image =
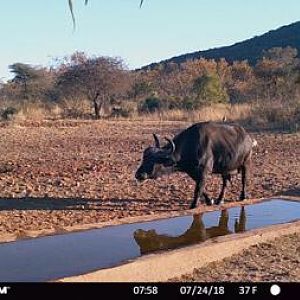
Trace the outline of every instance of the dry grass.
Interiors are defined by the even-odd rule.
[[[19,101],[15,100],[7,101],[2,101],[0,98],[0,112],[1,114],[0,119],[13,122],[14,123],[18,123],[26,121],[39,121],[48,120],[71,119],[82,119],[86,118],[91,115],[91,106],[89,101],[80,99],[74,99],[66,101],[62,101],[61,103],[50,103],[27,101]],[[13,113],[9,113],[13,110]]]
[[[209,106],[196,110],[165,110],[152,113],[139,114],[136,108],[136,103],[130,102],[124,102],[118,111],[112,110],[111,115],[105,118],[118,120],[139,121],[180,121],[192,123],[202,121],[221,121],[225,116],[228,121],[239,122],[245,126],[256,128],[278,128],[288,130],[297,131],[300,127],[300,100],[291,102],[293,104],[282,103],[282,101],[273,101],[269,103],[265,101],[260,101],[259,104],[237,104],[231,105],[227,104],[217,104]],[[58,104],[50,104],[26,102],[21,103],[15,102],[8,103],[3,101],[0,109],[2,113],[2,119],[11,120],[13,124],[18,124],[27,121],[60,120],[58,119],[91,119],[93,111],[89,101],[81,99],[71,99],[73,100],[63,101]],[[7,118],[3,118],[3,111],[12,108],[17,110]]]
[[[265,127],[281,129],[283,130],[298,131],[300,127],[300,98],[299,100],[292,103],[284,103],[281,101],[272,101],[271,103],[265,102],[261,103],[258,105],[253,106],[248,116],[242,120],[244,124],[249,125],[256,128],[261,128]]]
[[[252,108],[250,104],[238,104],[232,105],[218,104],[215,105],[208,106],[197,110],[169,110],[161,111],[149,114],[139,114],[136,112],[130,116],[130,120],[135,121],[184,121],[188,122],[205,121],[218,121],[222,120],[225,115],[227,120],[234,121],[248,118]]]
[[[90,101],[89,101],[85,99],[76,98],[72,99],[65,99],[61,102],[59,106],[61,109],[60,114],[61,118],[86,118],[86,117],[91,115],[92,110]]]
[[[25,121],[27,120],[40,121],[48,117],[47,116],[46,110],[40,107],[36,107],[35,105],[25,105],[15,114],[12,117],[12,121],[16,123]]]

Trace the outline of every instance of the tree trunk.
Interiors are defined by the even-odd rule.
[[[100,115],[101,107],[102,106],[101,103],[98,102],[99,94],[100,93],[97,93],[93,100],[94,106],[95,117],[98,121],[100,119]]]
[[[95,117],[98,121],[100,118],[100,113],[101,107],[100,103],[99,103],[96,101],[94,101],[94,109],[95,113]]]
[[[27,81],[25,78],[24,83],[24,99],[27,100],[28,98],[28,90],[27,85]]]

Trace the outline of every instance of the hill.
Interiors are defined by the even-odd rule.
[[[203,58],[210,59],[218,59],[225,58],[229,62],[245,60],[248,60],[250,64],[254,65],[261,56],[263,51],[275,47],[285,47],[290,46],[297,49],[300,55],[300,21],[279,28],[275,30],[272,30],[260,36],[256,36],[247,40],[234,44],[234,45],[217,48],[180,55],[160,62],[161,63],[166,63],[171,62],[178,63],[182,63],[188,60]],[[142,68],[152,68],[159,63],[154,63]]]

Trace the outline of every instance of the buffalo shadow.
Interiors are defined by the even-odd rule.
[[[102,200],[104,199],[75,198],[34,197],[12,198],[4,197],[6,198],[0,198],[0,211],[25,210],[42,210],[46,211],[57,210],[105,210],[131,208],[130,205],[143,204],[149,204],[149,200],[123,199],[114,198]]]

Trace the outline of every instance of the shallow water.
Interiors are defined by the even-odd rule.
[[[278,199],[241,207],[235,207],[221,211],[208,212],[200,215],[178,217],[142,223],[128,224],[59,235],[42,237],[29,240],[20,240],[15,242],[0,244],[0,282],[15,281],[46,281],[85,273],[104,268],[112,267],[145,254],[161,250],[168,250],[202,242],[208,239],[237,232],[241,232],[270,225],[285,223],[300,219],[300,203]]]

